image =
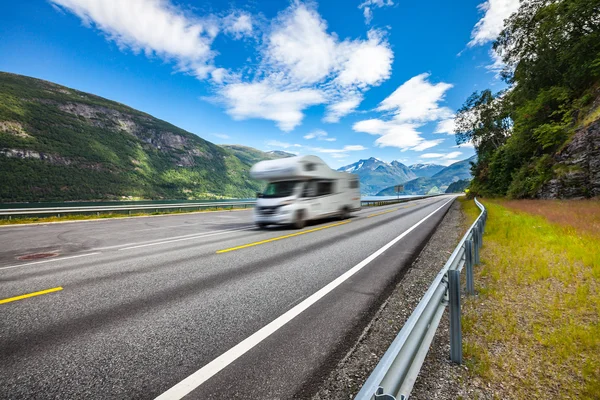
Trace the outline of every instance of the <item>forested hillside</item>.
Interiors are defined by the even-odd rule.
[[[458,112],[456,120],[457,143],[473,142],[479,159],[473,170],[474,178],[470,186],[471,193],[491,196],[528,197],[587,197],[600,195],[600,98],[600,2],[596,0],[564,0],[560,1],[534,0],[521,2],[519,11],[506,20],[504,29],[494,44],[494,49],[506,65],[501,75],[509,88],[496,94],[488,90],[473,93]]]
[[[251,165],[261,159],[279,158],[281,154],[270,154],[246,147],[221,147],[163,121],[119,103],[41,80],[7,73],[0,73],[0,202],[26,201],[99,200],[130,198],[157,199],[204,199],[226,197],[252,197],[261,186],[259,182],[249,179],[248,172]]]

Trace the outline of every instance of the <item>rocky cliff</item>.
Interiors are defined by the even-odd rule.
[[[587,126],[577,130],[570,141],[555,157],[555,164],[553,170],[553,178],[544,185],[538,193],[538,198],[583,198],[600,196],[600,119]]]

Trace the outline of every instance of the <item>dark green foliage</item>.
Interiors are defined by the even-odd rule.
[[[469,187],[470,181],[465,179],[466,180],[461,180],[451,183],[446,190],[445,193],[463,193]]]
[[[507,65],[503,73],[504,80],[511,86],[508,91],[494,95],[488,90],[472,94],[457,115],[457,143],[473,140],[480,160],[473,170],[474,179],[470,187],[472,193],[492,196],[529,197],[536,195],[545,182],[553,177],[553,157],[569,140],[576,128],[582,125],[599,95],[598,85],[600,78],[600,2],[596,0],[529,0],[521,3],[521,9],[506,21],[505,28],[493,46]]]
[[[126,197],[149,199],[179,199],[240,198],[252,197],[261,186],[259,182],[249,179],[248,172],[251,165],[258,160],[277,157],[256,150],[253,157],[235,157],[237,153],[211,143],[166,122],[116,102],[40,80],[7,73],[0,73],[0,202],[122,199]]]

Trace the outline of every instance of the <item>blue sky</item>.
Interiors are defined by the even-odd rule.
[[[265,150],[280,150],[321,156],[334,168],[373,156],[386,161],[399,160],[407,165],[420,162],[451,163],[475,154],[471,146],[457,148],[452,133],[452,115],[474,90],[503,88],[493,69],[501,65],[490,51],[492,41],[502,28],[502,20],[518,8],[518,0],[475,0],[418,2],[406,0],[259,1],[139,0],[30,0],[26,2],[3,2],[0,15],[0,70],[45,79],[127,104],[185,129],[215,143],[242,144]]]

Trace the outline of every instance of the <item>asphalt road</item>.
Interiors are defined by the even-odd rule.
[[[454,197],[439,197],[359,211],[346,221],[327,220],[312,224],[300,231],[289,228],[254,229],[250,211],[220,212],[0,228],[0,398],[127,399],[175,399],[185,397],[191,399],[282,399],[311,397],[327,373],[352,346],[379,305],[435,229]],[[38,253],[57,253],[52,258],[21,260],[17,258]],[[53,291],[18,300],[13,297],[49,289]]]

